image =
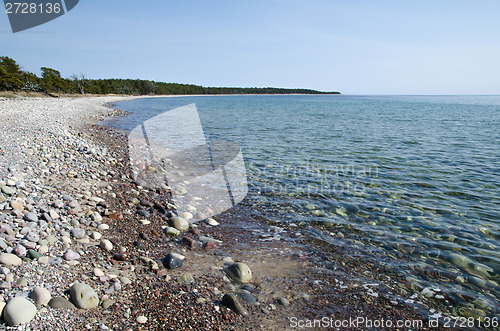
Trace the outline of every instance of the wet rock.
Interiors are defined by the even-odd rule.
[[[180,233],[180,231],[174,227],[169,227],[171,226],[164,228],[163,231],[166,234],[164,235],[173,236],[178,236]]]
[[[22,323],[29,323],[33,319],[36,314],[37,310],[35,306],[29,301],[21,297],[15,297],[8,302],[4,309],[4,319],[9,326],[13,326],[18,325]]]
[[[190,249],[196,249],[199,245],[199,243],[195,240],[191,238],[187,237],[183,237],[181,243],[186,246]]]
[[[173,269],[182,267],[182,262],[176,257],[170,253],[165,256],[165,257],[162,261],[163,264],[165,268],[169,269]]]
[[[225,271],[230,277],[232,279],[236,282],[241,283],[249,283],[252,279],[252,274],[251,270],[246,264],[239,262],[238,262],[228,266],[228,267],[224,269]]]
[[[169,219],[169,225],[175,228],[180,231],[184,231],[188,229],[189,228],[189,224],[187,220],[181,217],[174,216]]]
[[[153,207],[154,205],[155,204],[147,200],[141,200],[140,203],[140,205],[148,207]]]
[[[244,308],[234,294],[230,293],[226,293],[223,297],[222,300],[222,304],[228,308],[232,310],[238,314],[244,317],[248,315],[248,311]]]
[[[258,301],[253,294],[246,290],[242,290],[237,292],[237,296],[243,301],[248,303],[253,304],[257,303]]]
[[[99,299],[97,294],[90,286],[83,283],[76,283],[71,287],[70,292],[71,300],[78,308],[89,309],[97,307],[99,303]]]

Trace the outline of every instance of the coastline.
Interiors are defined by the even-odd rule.
[[[215,217],[221,225],[209,226],[202,223],[177,237],[167,238],[161,231],[167,220],[155,205],[164,208],[169,193],[164,190],[149,191],[137,187],[130,178],[127,160],[127,137],[116,130],[96,124],[99,120],[121,112],[104,107],[105,103],[120,101],[121,96],[71,99],[0,100],[0,114],[6,135],[2,135],[2,154],[0,158],[0,179],[16,190],[5,201],[19,200],[23,209],[2,210],[2,223],[8,225],[15,238],[5,244],[12,248],[17,247],[27,222],[22,221],[26,213],[34,213],[41,219],[52,210],[63,220],[46,221],[49,229],[34,228],[40,238],[36,243],[35,250],[47,248],[43,255],[51,259],[60,257],[68,247],[82,256],[78,259],[51,264],[25,258],[19,268],[11,267],[3,277],[12,287],[2,289],[5,302],[14,294],[29,293],[37,286],[48,287],[52,295],[68,296],[64,293],[76,281],[84,281],[96,291],[101,301],[112,305],[88,310],[65,310],[40,307],[30,326],[48,330],[56,322],[69,328],[85,328],[135,329],[141,327],[152,329],[174,329],[190,327],[217,329],[292,329],[290,316],[302,320],[326,317],[336,320],[362,317],[368,320],[412,320],[423,319],[413,308],[398,301],[394,303],[375,286],[366,285],[365,278],[377,278],[377,271],[347,257],[332,248],[321,250],[307,239],[301,228],[286,228],[281,224],[268,224],[257,207],[238,207]],[[243,261],[252,269],[254,280],[245,288],[230,281],[222,270],[230,261]],[[233,291],[249,300],[257,299],[257,303],[241,302],[250,315],[244,318],[221,305],[222,295]],[[161,268],[161,260],[170,250],[186,257],[182,268],[171,270]],[[114,245],[110,252],[100,248],[97,232]],[[203,246],[199,236],[209,236],[223,242]],[[151,269],[144,261],[146,257],[157,263],[159,269]],[[13,178],[25,183],[25,188],[6,183]],[[195,279],[193,283],[181,284],[187,272]],[[84,229],[84,237],[75,238],[73,228]],[[57,240],[44,243],[44,232]],[[16,285],[19,278],[29,279],[25,286]],[[148,217],[136,215],[139,210],[146,210]],[[136,320],[140,316],[148,318],[143,325]],[[60,209],[53,205],[58,199],[64,204]],[[100,224],[108,224],[109,230],[99,230]],[[53,283],[48,280],[51,274],[58,280]],[[37,276],[36,267],[44,273]],[[30,110],[28,119],[22,114]],[[140,240],[144,246],[133,245]],[[150,224],[141,223],[145,218]]]

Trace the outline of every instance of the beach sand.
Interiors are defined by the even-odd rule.
[[[369,323],[395,323],[399,320],[423,324],[412,329],[428,329],[429,307],[424,304],[408,306],[396,282],[376,267],[348,257],[341,247],[331,247],[318,239],[312,240],[307,226],[300,224],[272,224],[258,206],[246,203],[214,217],[220,225],[212,226],[200,221],[176,236],[166,236],[163,231],[173,210],[169,210],[170,192],[164,188],[146,189],[137,186],[131,177],[126,135],[114,129],[96,124],[99,120],[124,113],[106,107],[106,103],[129,99],[133,97],[94,97],[90,98],[21,98],[0,100],[0,234],[1,260],[13,259],[12,254],[21,257],[19,266],[3,262],[0,271],[0,297],[8,306],[13,297],[21,296],[29,303],[38,302],[35,316],[25,316],[24,328],[48,330],[78,329],[115,330],[179,330],[198,329],[221,330],[293,330],[300,326],[310,329],[372,329]],[[88,285],[94,290],[84,294],[99,298],[99,306],[86,309],[53,308],[58,300],[69,306],[76,301],[68,292],[77,281]],[[248,284],[240,284],[229,278],[224,268],[241,261],[251,268],[253,278]],[[175,253],[182,259],[182,267],[167,270],[161,262],[168,253]],[[37,286],[47,289],[51,297],[63,297],[50,304],[32,294]],[[234,293],[238,301],[234,309],[227,308],[221,300],[226,293]]]

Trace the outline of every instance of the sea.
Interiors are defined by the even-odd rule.
[[[243,156],[249,192],[240,204],[257,205],[270,211],[267,216],[274,222],[301,224],[315,229],[314,233],[327,245],[343,247],[354,257],[376,265],[411,286],[412,290],[434,300],[459,308],[458,313],[463,316],[477,318],[499,318],[500,302],[500,96],[361,96],[339,95],[231,95],[227,96],[196,96],[144,98],[116,103],[113,107],[130,112],[128,116],[117,118],[105,124],[130,131],[145,121],[163,113],[188,105],[195,105],[207,141],[228,141],[239,145]]]

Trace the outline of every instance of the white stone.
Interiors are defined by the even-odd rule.
[[[7,266],[16,266],[22,264],[22,260],[17,256],[13,254],[9,253],[4,253],[0,254],[0,264]]]
[[[193,218],[193,217],[192,213],[188,212],[183,212],[181,215],[181,217],[187,220],[189,220]]]
[[[100,243],[100,247],[104,249],[104,250],[111,251],[113,249],[113,245],[109,240],[105,239],[102,239]]]
[[[87,309],[93,308],[97,307],[99,303],[99,299],[97,294],[90,286],[83,283],[76,283],[71,287],[70,292],[71,300],[77,307]]]
[[[95,240],[100,240],[102,238],[102,234],[96,231],[94,231],[93,233],[92,231],[91,238]]]
[[[140,315],[142,316],[138,316],[136,319],[137,322],[141,324],[145,324],[147,321],[147,317]]]
[[[101,231],[107,230],[109,229],[109,225],[104,223],[102,225],[101,223],[98,227],[98,230]]]
[[[95,276],[100,277],[105,275],[103,271],[102,270],[98,268],[94,268],[93,272]]]
[[[22,323],[28,323],[33,319],[36,314],[37,310],[35,306],[29,301],[21,297],[15,297],[7,303],[4,309],[4,319],[9,326],[13,326],[18,325]]]

